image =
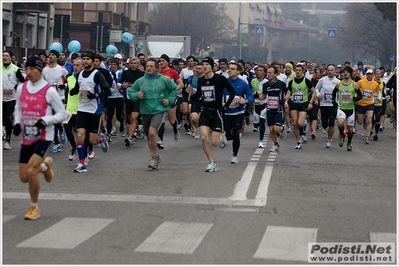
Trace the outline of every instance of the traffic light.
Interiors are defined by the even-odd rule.
[[[205,50],[208,51],[210,50],[210,44],[207,44]]]

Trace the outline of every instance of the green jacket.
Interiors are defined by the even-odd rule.
[[[177,85],[167,76],[162,75],[156,72],[155,77],[151,77],[146,73],[133,84],[129,89],[128,93],[130,100],[135,101],[140,100],[140,114],[147,115],[153,115],[161,113],[169,110],[174,102],[177,96]],[[138,99],[137,94],[140,90],[143,91],[144,95],[143,99]],[[163,99],[169,99],[169,105],[165,107],[162,103]]]

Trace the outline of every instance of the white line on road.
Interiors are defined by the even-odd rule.
[[[260,244],[254,256],[256,258],[280,260],[295,261],[307,261],[308,249],[308,242],[316,242],[317,233],[317,229],[313,228],[281,227],[283,226],[268,226]]]
[[[232,200],[246,200],[247,198],[246,193],[247,195],[248,189],[252,180],[253,174],[255,170],[257,163],[251,162],[249,162],[242,176],[241,180],[237,183],[233,194],[230,198]]]
[[[73,249],[94,235],[99,232],[114,220],[112,219],[90,218],[72,218],[68,217],[44,231],[17,245],[17,247],[42,248],[53,249]]]
[[[13,215],[3,215],[2,217],[3,223],[4,223],[14,218],[15,217],[17,216]]]
[[[196,249],[213,225],[213,223],[177,222],[164,222],[141,244],[135,249],[135,252],[169,253],[174,254],[193,254]]]
[[[234,201],[227,198],[212,198],[190,197],[166,196],[156,196],[134,195],[124,195],[102,194],[77,194],[55,193],[48,193],[40,192],[40,200],[44,200],[89,201],[119,202],[129,202],[152,203],[160,203],[164,204],[168,203],[179,204],[190,204],[213,205],[247,206],[254,206],[254,199],[248,199],[244,201]],[[11,192],[3,192],[3,199],[30,199],[29,193]]]

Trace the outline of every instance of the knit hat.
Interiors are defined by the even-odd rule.
[[[26,63],[25,67],[33,67],[37,69],[41,72],[43,69],[43,61],[38,57],[34,56],[27,59]]]
[[[57,59],[59,57],[60,53],[56,50],[52,49],[54,50],[50,50],[49,53],[49,54],[52,53],[57,56]]]
[[[219,64],[223,62],[227,64],[228,64],[228,62],[226,58],[222,58],[219,60]]]
[[[345,66],[343,70],[344,71],[348,71],[351,75],[353,71],[353,69],[349,66]]]
[[[169,63],[170,62],[170,58],[165,54],[163,54],[159,57],[165,60]]]
[[[203,58],[201,63],[202,65],[205,61],[206,62],[210,65],[211,65],[212,68],[214,65],[214,59],[213,61],[212,57],[206,57],[204,58]]]
[[[87,57],[93,60],[94,62],[94,54],[93,53],[89,51],[85,51],[82,55],[82,57],[81,55],[82,59],[85,57]]]
[[[7,50],[6,49],[3,53],[5,52],[9,54],[11,58],[14,54],[11,52],[12,51]]]

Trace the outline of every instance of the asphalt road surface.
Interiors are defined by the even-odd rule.
[[[2,159],[3,224],[2,239],[3,264],[188,264],[308,264],[308,242],[353,242],[396,241],[397,207],[396,133],[388,119],[378,141],[372,141],[368,146],[364,142],[364,130],[360,126],[353,140],[353,151],[349,152],[338,146],[337,129],[330,149],[325,147],[326,137],[320,129],[315,140],[308,139],[301,150],[294,149],[295,141],[292,132],[282,141],[279,153],[269,152],[272,144],[267,131],[264,138],[265,149],[257,148],[259,133],[252,132],[252,126],[247,126],[243,134],[237,164],[230,164],[232,149],[231,141],[225,149],[213,148],[218,171],[214,173],[204,173],[207,162],[200,142],[182,132],[180,142],[174,142],[171,126],[167,123],[163,150],[158,150],[163,159],[158,170],[148,169],[149,151],[146,140],[138,140],[131,148],[126,148],[120,133],[113,140],[108,153],[104,154],[99,147],[95,147],[96,157],[88,163],[88,173],[73,173],[78,161],[68,161],[70,144],[66,143],[62,152],[48,154],[53,157],[55,178],[48,184],[40,173],[41,190],[39,197],[40,218],[35,221],[24,220],[30,201],[27,184],[21,183],[18,176],[19,138],[13,137],[10,150],[3,150]]]

